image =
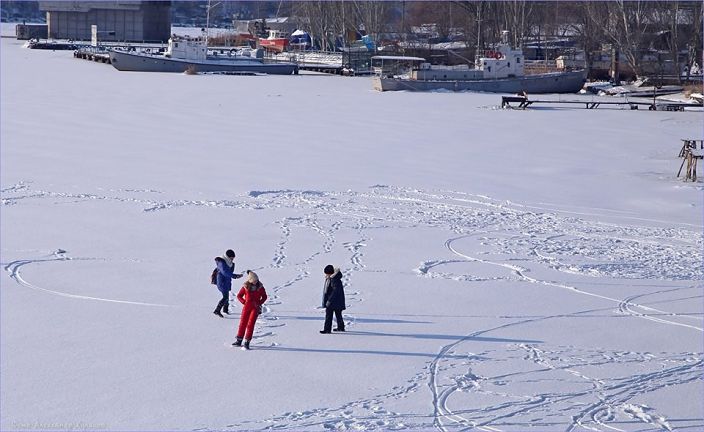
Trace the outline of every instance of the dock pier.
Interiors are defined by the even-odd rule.
[[[111,60],[107,51],[93,47],[83,47],[75,50],[73,54],[74,58],[93,61],[102,63],[111,64]]]
[[[637,110],[641,107],[646,107],[651,111],[657,110],[660,111],[683,111],[687,107],[703,107],[699,104],[682,102],[657,100],[653,101],[637,100],[575,100],[568,100],[530,99],[526,96],[514,95],[516,96],[502,96],[501,103],[501,108],[517,109],[525,109],[535,104],[561,104],[582,105],[587,109],[594,109],[602,105],[609,106],[627,106],[632,110]],[[511,103],[517,103],[516,107]]]

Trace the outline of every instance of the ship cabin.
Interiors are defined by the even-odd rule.
[[[268,34],[266,39],[288,39],[289,35],[289,33],[281,30],[275,29],[267,29]]]
[[[205,37],[200,37],[180,36],[173,34],[168,42],[168,47],[165,56],[168,57],[189,60],[199,61],[206,60],[207,56],[207,45]]]
[[[522,49],[513,49],[507,44],[501,44],[496,49],[484,51],[476,56],[475,65],[476,70],[482,71],[484,79],[494,79],[518,77],[524,76],[524,55]]]
[[[372,69],[374,75],[389,78],[408,73],[410,71],[418,69],[419,65],[424,64],[427,59],[420,57],[403,56],[381,55],[371,57]]]
[[[497,49],[483,51],[476,56],[474,68],[470,68],[466,65],[434,67],[429,63],[421,63],[411,73],[410,78],[416,80],[423,80],[458,81],[511,78],[524,76],[524,56],[521,49],[514,50],[507,45],[502,44]]]
[[[432,67],[430,63],[421,63],[419,68],[415,69],[411,72],[410,78],[415,80],[434,81],[442,81],[473,80],[483,79],[483,73],[481,70],[471,69],[465,65],[460,65],[449,67]]]

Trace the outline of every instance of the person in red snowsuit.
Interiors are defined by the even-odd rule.
[[[261,313],[262,305],[267,299],[267,295],[264,287],[255,272],[249,271],[247,280],[237,294],[237,298],[243,305],[236,341],[232,344],[235,346],[241,346],[245,349],[249,349],[249,345],[253,334],[254,328],[258,315]]]

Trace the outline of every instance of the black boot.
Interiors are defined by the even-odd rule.
[[[336,332],[345,332],[345,329],[343,328],[334,328],[333,331]]]
[[[236,346],[242,346],[242,340],[244,340],[240,337],[237,337],[235,342],[231,345]]]
[[[222,318],[223,318],[223,316],[220,311],[221,310],[216,309],[213,313],[218,316]]]
[[[248,340],[244,340],[244,343],[242,347],[243,350],[249,350],[250,348],[250,341]]]
[[[320,332],[318,333],[323,334],[329,334],[332,332],[329,330],[320,330]]]

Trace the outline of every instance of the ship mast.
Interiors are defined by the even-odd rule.
[[[219,2],[211,6],[211,0],[208,0],[207,4],[206,17],[205,38],[205,43],[206,49],[207,49],[209,38],[209,28],[210,12],[211,8],[218,6],[221,2]]]
[[[211,5],[211,0],[208,0],[207,4],[206,13],[206,18],[205,37],[205,41],[206,51],[208,46],[209,32],[209,21]]]

